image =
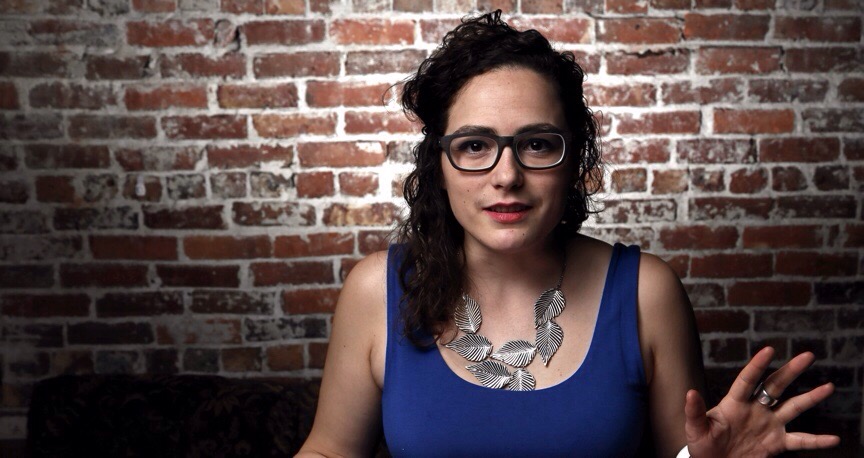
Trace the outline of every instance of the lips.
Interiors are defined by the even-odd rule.
[[[532,207],[531,206],[519,203],[511,203],[507,204],[503,203],[498,203],[485,208],[483,209],[489,217],[494,221],[501,224],[509,224],[516,223],[523,220],[527,216],[528,212]]]
[[[530,206],[522,204],[497,204],[486,208],[486,210],[498,213],[515,213],[524,211],[529,210]]]

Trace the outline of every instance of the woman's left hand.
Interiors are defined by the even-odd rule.
[[[707,412],[704,400],[696,390],[690,390],[686,396],[685,413],[686,417],[685,430],[690,455],[695,458],[712,457],[762,457],[775,455],[787,450],[818,449],[834,447],[839,444],[839,437],[832,435],[818,435],[786,431],[786,424],[804,412],[821,402],[833,393],[834,385],[827,383],[805,393],[788,399],[773,407],[766,406],[756,400],[753,395],[759,381],[773,358],[774,350],[767,346],[757,353],[738,375],[727,394],[716,407]],[[798,355],[768,377],[762,386],[771,397],[779,398],[787,387],[812,364],[816,357],[808,352]]]

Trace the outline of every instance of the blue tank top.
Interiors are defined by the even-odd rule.
[[[383,427],[388,449],[393,456],[424,456],[433,457],[456,456],[545,456],[626,457],[635,455],[639,446],[646,416],[647,391],[638,338],[636,301],[639,247],[615,244],[609,265],[593,337],[583,363],[575,373],[557,385],[529,392],[515,392],[491,389],[470,383],[452,372],[435,346],[425,349],[415,347],[403,336],[399,305],[402,291],[398,278],[398,268],[402,259],[400,246],[391,246],[388,258],[387,288],[388,328],[382,407]]]

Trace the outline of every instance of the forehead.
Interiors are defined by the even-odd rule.
[[[450,133],[466,125],[486,126],[502,135],[510,134],[525,125],[545,123],[554,125],[563,130],[566,128],[562,104],[556,84],[548,78],[532,70],[517,67],[497,69],[477,76],[469,80],[456,95],[448,113],[446,133]]]

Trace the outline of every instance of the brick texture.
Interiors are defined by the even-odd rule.
[[[820,358],[809,384],[831,376],[839,390],[815,415],[826,423],[860,421],[864,331],[864,223],[864,52],[860,1],[688,0],[355,0],[346,8],[325,0],[0,0],[0,144],[0,364],[3,425],[23,423],[33,381],[62,373],[133,371],[149,373],[203,372],[233,376],[321,377],[331,320],[345,276],[364,256],[387,247],[393,225],[403,217],[402,185],[420,129],[395,108],[401,82],[468,10],[502,8],[518,28],[536,28],[573,54],[587,72],[585,94],[601,126],[605,162],[603,212],[587,222],[584,232],[610,242],[636,243],[664,259],[678,273],[696,311],[707,369],[718,385],[762,345],[773,344],[783,356],[810,349]],[[23,435],[0,425],[0,440]]]

